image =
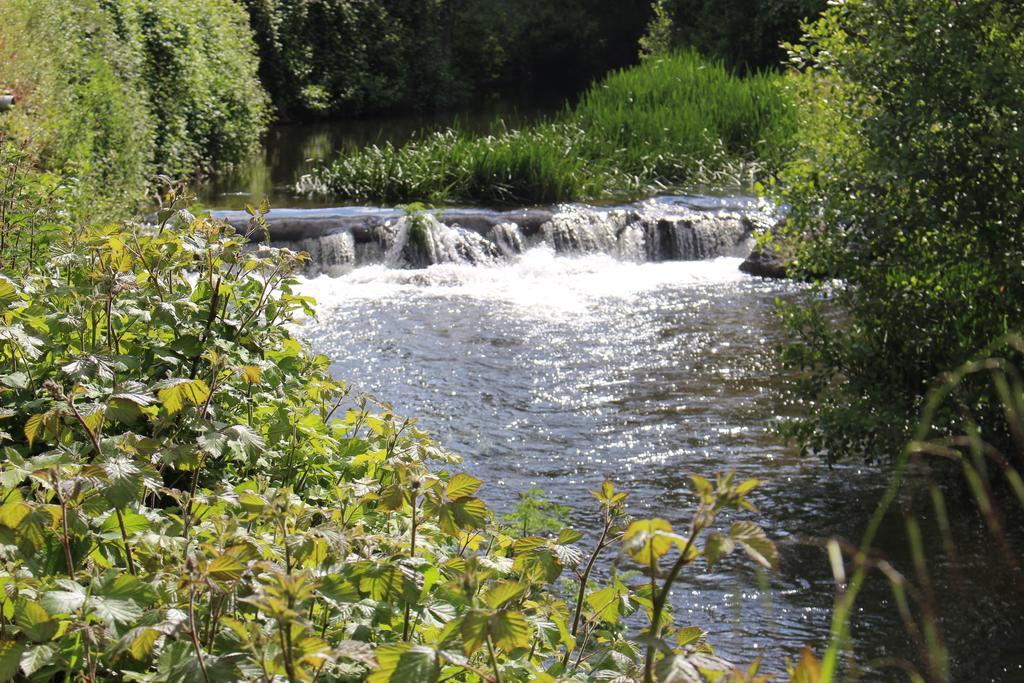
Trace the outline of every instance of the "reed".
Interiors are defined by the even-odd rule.
[[[742,182],[735,177],[773,167],[782,159],[795,131],[794,118],[779,83],[781,77],[773,72],[739,78],[718,62],[710,62],[691,52],[682,52],[615,72],[590,88],[574,107],[568,107],[555,117],[518,130],[496,125],[497,133],[481,137],[455,128],[429,133],[398,147],[388,143],[357,149],[300,180],[298,188],[305,193],[333,195],[353,201],[395,203],[423,201],[438,204],[466,202],[500,204],[632,198],[693,184]]]

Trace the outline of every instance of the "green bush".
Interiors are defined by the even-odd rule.
[[[21,100],[16,110],[0,119],[0,133],[41,157],[49,167],[76,178],[89,195],[92,209],[130,205],[139,201],[156,171],[181,176],[240,160],[257,141],[266,119],[265,97],[256,78],[256,62],[244,12],[230,0],[134,0],[73,2],[8,0],[0,27],[0,86],[13,88]]]
[[[794,117],[780,88],[779,76],[764,74],[741,79],[719,63],[707,62],[694,53],[682,53],[663,58],[652,58],[637,67],[613,73],[595,85],[576,104],[551,121],[481,137],[454,130],[433,133],[400,146],[376,145],[341,156],[332,166],[318,170],[298,184],[301,191],[336,195],[345,199],[394,203],[422,201],[441,202],[547,203],[581,199],[630,198],[702,181],[723,184],[723,176],[737,168],[763,172],[779,165],[794,133]]]
[[[796,252],[795,271],[838,278],[816,290],[825,300],[789,309],[789,322],[798,339],[789,356],[805,372],[795,394],[814,414],[789,426],[805,447],[835,458],[852,454],[888,458],[907,439],[929,385],[945,369],[958,366],[999,335],[1024,327],[1024,196],[1019,189],[1024,170],[1024,137],[1019,116],[1024,107],[1024,41],[1024,8],[1001,0],[953,3],[940,0],[849,1],[833,7],[808,32],[805,47],[794,48],[794,58],[804,61],[805,73],[794,85],[802,116],[799,152],[783,176],[780,197],[792,207],[783,239]],[[964,407],[999,417],[990,390],[979,387]],[[955,427],[957,410],[935,416],[937,429]]]

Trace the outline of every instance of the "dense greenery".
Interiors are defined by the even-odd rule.
[[[828,305],[794,307],[788,315],[801,343],[791,349],[793,360],[806,371],[797,394],[812,410],[793,430],[805,446],[834,458],[855,453],[877,458],[892,455],[907,437],[928,386],[938,374],[967,360],[999,335],[1024,327],[1024,194],[1020,192],[1024,166],[1024,134],[1019,123],[1024,104],[1024,7],[999,0],[953,3],[943,0],[850,0],[832,7],[806,36],[806,47],[793,48],[807,74],[796,86],[802,120],[801,149],[785,174],[780,197],[792,206],[784,239],[795,252],[796,272],[827,274],[840,279],[823,285]],[[980,410],[984,429],[1003,412],[992,403],[992,390],[981,386],[964,400],[964,409]],[[936,416],[938,425],[954,423],[961,408]]]
[[[384,110],[418,110],[465,107],[486,96],[535,97],[547,89],[558,97],[580,88],[609,69],[636,61],[636,43],[646,24],[650,9],[646,0],[572,0],[553,3],[546,0],[405,0],[383,3],[370,0],[244,0],[261,56],[261,75],[282,117],[286,119],[349,115]]]
[[[231,0],[136,0],[61,2],[54,0],[4,0],[0,34],[0,88],[11,88],[20,97],[17,110],[0,118],[0,126],[26,150],[45,159],[52,170],[68,169],[91,198],[90,204],[120,206],[137,202],[155,172],[185,175],[241,159],[256,143],[266,121],[265,98],[256,76],[256,61],[244,11]]]
[[[568,108],[553,121],[483,137],[452,130],[433,133],[398,147],[388,144],[357,150],[300,182],[301,191],[334,195],[349,200],[395,203],[412,201],[545,203],[565,200],[633,197],[696,181],[738,184],[735,175],[751,169],[744,162],[774,163],[783,158],[794,132],[794,116],[780,88],[780,78],[769,74],[739,78],[719,63],[707,62],[691,51],[647,60],[641,65],[614,73],[588,90],[574,107]]]
[[[731,67],[748,71],[777,67],[785,60],[786,55],[780,44],[788,41],[796,41],[801,34],[801,22],[806,19],[814,19],[827,5],[827,0],[653,0],[654,15],[644,40],[644,46],[648,51],[657,52],[676,47],[696,48],[703,54],[724,60]]]

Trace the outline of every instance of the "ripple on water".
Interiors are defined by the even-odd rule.
[[[740,561],[725,561],[713,571],[689,574],[673,596],[677,614],[708,630],[721,653],[747,661],[756,648],[776,670],[806,643],[820,645],[827,632],[834,589],[823,550],[798,539],[839,533],[855,538],[884,485],[883,477],[842,467],[830,470],[785,450],[766,426],[778,416],[780,384],[771,351],[780,334],[772,313],[773,299],[792,293],[794,285],[749,278],[737,272],[738,259],[640,264],[622,263],[605,256],[565,258],[540,248],[499,267],[435,266],[419,272],[363,267],[338,280],[322,277],[305,282],[302,288],[320,301],[320,316],[301,332],[334,360],[333,370],[356,387],[392,402],[400,412],[415,416],[446,445],[464,455],[467,468],[489,482],[482,493],[497,512],[509,511],[519,490],[538,485],[573,509],[573,523],[591,533],[596,523],[587,493],[608,476],[630,492],[634,514],[662,516],[684,526],[692,501],[686,485],[688,473],[730,470],[765,481],[755,498],[761,521],[782,546],[781,571],[765,578]],[[858,621],[859,649],[872,657],[900,650],[903,632],[888,606],[885,586],[870,586]]]

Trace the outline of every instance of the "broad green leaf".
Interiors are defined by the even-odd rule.
[[[209,396],[210,390],[206,383],[200,379],[192,379],[178,378],[162,382],[157,386],[161,387],[157,394],[161,403],[168,413],[174,414],[180,411],[187,401],[197,406],[203,404]]]
[[[61,580],[57,583],[63,590],[44,592],[40,597],[40,601],[47,612],[53,615],[62,614],[71,614],[76,612],[84,605],[86,598],[86,593],[84,588],[78,584],[69,580]]]
[[[51,640],[56,633],[60,623],[53,619],[40,603],[28,600],[19,600],[15,607],[15,622],[29,640],[39,643]]]
[[[669,551],[678,538],[673,532],[671,524],[666,520],[657,518],[648,520],[639,520],[632,523],[625,532],[623,539],[624,548],[633,559],[644,566],[652,564]]]
[[[88,600],[88,605],[92,612],[111,628],[116,628],[117,625],[127,625],[141,618],[144,610],[133,600],[101,596],[91,596]]]
[[[38,644],[27,649],[22,655],[20,659],[20,666],[21,670],[26,676],[30,676],[44,667],[52,663],[54,659],[55,652],[54,647],[48,644]]]
[[[457,500],[474,494],[479,488],[483,482],[481,480],[464,473],[460,473],[452,477],[445,488],[447,497],[452,500]]]
[[[143,495],[144,481],[142,470],[129,458],[118,457],[99,464],[87,471],[93,476],[97,476],[101,480],[100,489],[103,495],[114,507],[122,508],[140,499]]]
[[[489,620],[491,612],[488,610],[470,609],[463,617],[460,624],[460,631],[462,636],[464,654],[470,656],[485,646],[489,631]]]
[[[231,554],[225,553],[217,557],[208,564],[206,573],[211,579],[222,582],[234,581],[240,578],[244,572],[246,567],[237,557]]]
[[[531,642],[532,630],[529,623],[521,612],[503,610],[492,615],[490,619],[490,631],[492,640],[496,646],[508,651],[518,648],[528,648]]]
[[[523,593],[526,587],[521,583],[510,581],[501,581],[491,586],[483,596],[484,601],[490,608],[495,609],[500,608]]]
[[[721,558],[730,554],[735,548],[735,544],[732,539],[717,533],[712,533],[708,537],[705,543],[704,552],[709,571]]]
[[[367,677],[368,683],[435,683],[440,673],[438,653],[428,646],[403,643],[392,645],[382,645],[375,650],[379,668]]]
[[[152,655],[156,642],[162,634],[157,628],[144,626],[131,629],[120,640],[117,647],[118,651],[127,652],[135,661],[147,661]]]
[[[731,539],[741,546],[748,555],[756,562],[770,569],[777,569],[779,557],[777,548],[760,527],[750,521],[740,521],[732,524],[729,535]]]
[[[684,647],[691,646],[699,648],[704,645],[704,640],[706,636],[706,632],[700,628],[695,626],[690,626],[681,628],[676,635],[676,641],[680,647]]]
[[[21,658],[28,644],[23,641],[16,641],[4,640],[0,642],[0,681],[8,681],[13,680],[20,670],[21,662]]]
[[[593,611],[597,614],[599,618],[608,623],[614,625],[618,623],[620,618],[620,592],[613,586],[612,585],[592,593],[586,597],[586,601]]]
[[[34,445],[35,440],[41,436],[44,430],[45,421],[46,421],[50,413],[41,413],[30,416],[24,427],[24,432],[30,448]]]
[[[523,613],[516,611],[497,611],[474,609],[466,613],[461,623],[460,628],[463,639],[464,652],[468,656],[485,646],[488,636],[495,646],[507,651],[531,646],[532,630]]]

